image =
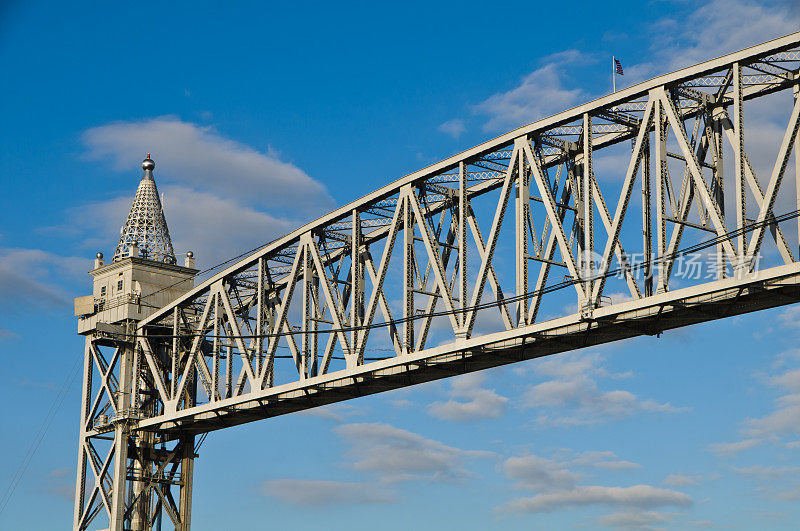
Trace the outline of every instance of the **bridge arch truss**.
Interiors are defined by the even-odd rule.
[[[105,337],[87,346],[87,372],[101,374],[84,391],[82,456],[94,478],[94,487],[80,488],[75,528],[85,529],[94,514],[105,509],[111,518],[130,518],[131,498],[118,483],[126,467],[151,467],[131,442],[106,439],[107,453],[93,456],[95,441],[105,433],[95,428],[98,405],[126,394],[131,414],[127,434],[148,434],[165,449],[163,464],[141,477],[178,529],[189,528],[181,516],[188,501],[167,493],[156,478],[191,466],[195,437],[222,428],[409,385],[515,362],[800,301],[800,72],[800,32],[657,78],[520,128],[395,181],[239,259],[119,337]],[[747,150],[757,143],[746,133],[750,107],[768,104],[782,112],[784,131],[772,149],[768,172],[756,173],[764,154]],[[692,279],[685,274],[694,257],[702,258],[702,276]],[[130,375],[116,360],[123,349],[130,351]]]

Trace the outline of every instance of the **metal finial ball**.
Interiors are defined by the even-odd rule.
[[[187,253],[187,257],[189,258],[193,258],[194,255],[192,251],[188,251]]]
[[[155,169],[155,164],[153,160],[148,157],[144,161],[143,159],[142,166],[143,170],[147,171],[151,171]]]
[[[102,252],[98,252],[96,255],[96,258],[99,259],[103,259],[103,254]]]

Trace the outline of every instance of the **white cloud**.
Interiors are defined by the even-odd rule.
[[[662,481],[662,484],[672,487],[693,486],[697,486],[705,477],[701,475],[692,475],[670,474]]]
[[[240,204],[235,200],[181,186],[167,185],[160,188],[164,193],[164,211],[175,251],[181,253],[192,250],[196,257],[196,264],[202,269],[216,264],[259,246],[293,230],[300,225],[300,221],[276,217],[252,207]],[[82,247],[103,250],[110,259],[119,237],[119,228],[125,221],[134,193],[129,195],[68,209],[65,215],[64,227],[69,227],[77,235],[91,235],[83,240]]]
[[[374,474],[378,482],[350,482],[289,478],[270,480],[261,485],[261,493],[291,504],[302,506],[318,506],[340,504],[376,504],[396,501],[396,492],[387,488],[387,484],[402,481],[438,481],[449,482],[460,481],[471,476],[465,467],[465,462],[471,459],[489,457],[495,455],[489,452],[461,450],[390,425],[377,423],[353,423],[337,426],[334,430],[350,447],[346,455],[350,460],[349,466],[356,471]]]
[[[466,130],[465,122],[461,119],[456,118],[447,121],[439,125],[437,129],[441,132],[447,134],[455,139],[459,138],[462,133]]]
[[[681,19],[662,19],[653,27],[651,49],[658,67],[675,70],[797,31],[800,20],[796,4],[785,2],[760,3],[749,0],[713,0],[687,13],[681,13]]]
[[[733,467],[734,471],[740,474],[748,476],[753,476],[765,478],[778,478],[789,474],[796,475],[800,471],[800,467],[794,466],[787,466],[781,467],[757,465],[746,467]]]
[[[70,299],[74,294],[70,293],[69,286],[79,281],[88,282],[87,272],[91,267],[91,260],[72,257],[65,257],[37,249],[11,248],[0,248],[0,307],[9,312],[16,313],[31,305],[41,308],[53,308],[62,307],[71,303]]]
[[[69,502],[73,502],[75,493],[75,485],[73,481],[75,472],[73,468],[59,468],[51,471],[44,482],[43,487],[44,491],[49,494],[57,497]]]
[[[596,354],[567,353],[539,362],[535,367],[536,373],[553,378],[529,388],[522,396],[522,402],[525,407],[536,408],[541,412],[537,419],[540,423],[559,425],[579,425],[599,423],[612,419],[622,418],[640,412],[676,412],[682,410],[667,403],[661,403],[648,399],[642,399],[627,390],[613,390],[607,391],[600,388],[597,382],[598,378],[616,378],[629,377],[630,373],[612,374],[601,365],[602,359]]]
[[[608,470],[618,470],[635,469],[642,468],[639,464],[624,460],[620,460],[613,452],[607,451],[591,451],[580,453],[574,458],[569,461],[570,465],[587,466]]]
[[[477,373],[471,373],[451,380],[451,389],[449,393],[451,399],[445,402],[433,402],[428,409],[429,413],[436,418],[459,421],[468,421],[483,418],[497,418],[502,416],[507,409],[508,398],[499,395],[493,390],[480,387],[484,380],[484,375]]]
[[[602,525],[644,529],[647,522],[653,523],[660,520],[652,515],[644,519],[644,510],[665,506],[691,506],[691,498],[685,494],[648,485],[638,485],[630,487],[579,485],[584,475],[575,471],[574,467],[601,469],[620,469],[641,468],[638,464],[620,460],[612,451],[589,451],[577,453],[561,448],[554,457],[548,458],[532,454],[507,458],[503,464],[503,471],[514,483],[514,488],[536,492],[536,496],[512,500],[497,509],[502,512],[528,512],[537,513],[554,511],[569,507],[596,505],[603,505],[627,509],[623,512],[608,516]]]
[[[565,489],[572,488],[580,478],[579,475],[567,469],[563,463],[533,455],[518,457],[510,457],[503,464],[503,469],[506,475],[517,482],[515,487],[523,489],[538,491],[556,489]]]
[[[796,392],[800,392],[800,369],[793,369],[785,372],[777,376],[772,377],[770,380],[771,385],[784,388],[790,391]]]
[[[121,121],[88,129],[82,137],[88,150],[86,157],[92,160],[111,160],[116,169],[129,171],[147,152],[151,152],[156,164],[156,172],[163,181],[211,192],[218,196],[232,198],[244,203],[288,210],[299,209],[316,212],[333,204],[324,187],[293,164],[282,161],[272,149],[264,152],[223,136],[211,127],[185,122],[174,116],[164,116],[138,121]]]
[[[641,468],[637,463],[621,460],[611,451],[590,451],[574,453],[570,450],[561,450],[551,457],[547,458],[532,454],[510,457],[503,462],[503,470],[507,477],[515,481],[515,488],[538,491],[563,490],[573,488],[584,475],[575,471],[570,468],[577,467],[587,469],[618,470],[627,470]]]
[[[598,520],[599,525],[610,526],[627,529],[642,529],[640,530],[652,529],[651,524],[666,523],[669,519],[669,515],[655,511],[645,511],[636,510],[614,513],[602,516]]]
[[[123,170],[131,176],[124,186],[131,191],[126,195],[69,209],[63,226],[51,228],[81,238],[84,247],[113,250],[119,236],[118,229],[124,221],[131,204],[139,174],[134,168],[148,150],[156,161],[156,180],[165,197],[164,210],[176,252],[195,251],[198,266],[208,267],[264,244],[296,228],[333,207],[333,201],[323,186],[293,164],[283,161],[270,148],[264,152],[225,137],[210,127],[182,121],[173,115],[139,121],[116,122],[87,130],[83,136],[88,159],[109,161],[116,170]]]
[[[364,410],[357,406],[345,403],[338,403],[304,410],[298,413],[299,415],[341,422],[347,418],[364,414]]]
[[[763,436],[780,435],[800,432],[800,393],[796,393],[783,396],[775,400],[775,410],[766,416],[759,418],[746,420],[745,424],[747,428],[746,432],[755,436]]]
[[[487,119],[483,126],[484,131],[495,131],[515,128],[577,105],[589,96],[580,88],[569,88],[564,84],[567,77],[567,65],[575,66],[588,61],[588,56],[576,50],[569,50],[543,59],[544,65],[523,77],[518,86],[506,92],[495,94],[475,106],[473,110]]]
[[[779,323],[786,328],[800,328],[800,306],[796,305],[792,305],[781,311],[778,317]]]
[[[278,479],[265,482],[261,487],[261,493],[267,496],[274,497],[284,502],[300,506],[319,506],[349,504],[378,504],[392,502],[396,500],[394,493],[376,485],[364,483],[298,479]]]
[[[774,408],[764,416],[745,419],[742,425],[741,433],[745,438],[739,442],[713,444],[709,446],[710,450],[724,457],[732,457],[740,452],[754,447],[767,441],[780,443],[782,438],[800,434],[800,368],[796,365],[800,360],[800,351],[792,349],[777,355],[771,367],[779,372],[767,377],[759,374],[759,380],[780,393],[774,401]],[[800,448],[800,441],[785,441],[784,446],[789,449]],[[779,319],[789,314],[793,307],[781,312]],[[736,469],[742,471],[746,469]]]
[[[777,499],[785,501],[793,501],[800,500],[800,487],[799,487],[785,491],[776,493],[775,496]]]
[[[302,222],[274,216],[262,211],[239,204],[235,200],[216,197],[212,194],[176,186],[165,187],[166,199],[165,213],[168,221],[176,250],[193,250],[198,261],[203,267],[214,265],[222,261],[230,259],[283,235],[298,227]]]
[[[562,355],[550,356],[536,360],[532,366],[538,375],[554,379],[565,380],[588,376],[608,378],[625,378],[630,377],[632,373],[614,374],[609,372],[603,365],[604,359],[598,352],[566,353]]]
[[[640,46],[650,49],[650,58],[647,62],[625,65],[625,77],[618,80],[629,85],[796,31],[800,21],[800,12],[795,2],[787,1],[766,4],[745,0],[713,0],[699,7],[690,3],[674,6],[675,18],[662,18],[650,26]],[[524,76],[517,87],[493,95],[473,107],[472,111],[485,119],[483,126],[484,131],[502,131],[515,128],[576,106],[606,92],[608,88],[604,83],[588,91],[570,79],[570,74],[579,70],[579,66],[593,61],[593,56],[576,49],[572,49],[543,58],[541,66]],[[770,155],[774,153],[772,137],[761,133],[775,133],[775,125],[758,117],[757,122],[747,124],[750,132],[753,154],[762,154],[761,145],[767,144]],[[600,154],[596,170],[603,174],[604,166],[611,172],[618,173],[621,156],[613,156],[605,160]],[[760,160],[751,160],[757,171],[764,168]]]
[[[398,400],[394,400],[390,401],[390,404],[394,407],[400,409],[405,409],[412,406],[413,402],[407,399],[396,399]]]
[[[157,161],[156,180],[165,198],[164,209],[176,252],[195,251],[198,266],[208,267],[259,246],[296,228],[314,217],[331,209],[333,201],[323,186],[292,164],[281,160],[271,149],[263,152],[223,136],[210,127],[182,121],[173,115],[138,121],[116,122],[86,130],[83,137],[88,159],[109,161],[114,168],[132,176],[124,186],[131,191],[123,196],[67,209],[63,225],[49,228],[79,238],[84,248],[112,251],[119,236],[118,229],[124,221],[130,206],[138,180],[137,162],[149,150]]]
[[[658,488],[647,485],[636,485],[629,487],[580,486],[572,489],[538,494],[529,498],[523,498],[514,500],[501,507],[502,511],[539,513],[552,511],[568,507],[575,507],[595,505],[648,509],[666,506],[688,507],[692,505],[692,499],[687,495],[677,491]]]
[[[20,336],[12,331],[1,328],[0,329],[0,340],[7,339],[15,338]]]
[[[709,449],[713,452],[721,456],[728,457],[736,456],[739,452],[750,449],[762,443],[764,441],[760,439],[745,439],[745,440],[729,443],[715,443],[709,445]]]
[[[488,452],[461,450],[390,425],[379,423],[356,423],[339,426],[333,430],[351,446],[348,455],[352,460],[352,466],[355,470],[376,473],[382,481],[424,480],[431,481],[458,481],[470,476],[465,467],[465,461],[475,458],[487,457],[494,455]]]
[[[781,372],[768,379],[767,384],[772,387],[784,393],[774,400],[775,407],[772,412],[760,418],[747,419],[744,424],[744,432],[752,437],[773,437],[791,434],[800,433],[800,369],[792,366],[786,366],[786,362],[790,360],[796,360],[796,352],[792,351],[778,356],[777,365],[785,369]]]

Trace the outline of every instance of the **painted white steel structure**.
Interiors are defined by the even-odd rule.
[[[398,180],[254,251],[143,319],[115,329],[100,326],[88,332],[74,529],[88,529],[99,513],[112,529],[150,529],[163,518],[177,529],[189,529],[195,437],[222,428],[471,371],[773,307],[800,301],[800,226],[800,97],[800,32],[636,85],[513,131]],[[773,99],[787,123],[768,175],[758,175],[747,147],[745,107]],[[695,255],[710,262],[713,278],[687,278],[682,261]],[[600,182],[594,168],[608,152],[616,156],[618,179]],[[105,424],[96,422],[100,412],[131,412]],[[794,165],[794,178],[785,179],[789,165]]]

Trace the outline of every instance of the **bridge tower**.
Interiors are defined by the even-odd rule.
[[[189,530],[194,452],[194,436],[176,436],[168,440],[164,434],[136,430],[137,419],[159,413],[154,399],[156,384],[145,369],[148,362],[136,341],[137,323],[192,289],[196,273],[193,252],[187,252],[183,266],[177,263],[153,174],[155,164],[149,154],[142,164],[143,174],[112,259],[106,263],[102,253],[97,253],[92,271],[93,294],[75,299],[75,314],[78,319],[78,333],[85,337],[84,363],[78,450],[78,462],[73,529],[77,530],[102,528],[104,518],[97,518],[102,512],[107,515],[109,531],[160,529],[165,513],[179,531]],[[171,353],[163,351],[156,354],[168,358]]]

